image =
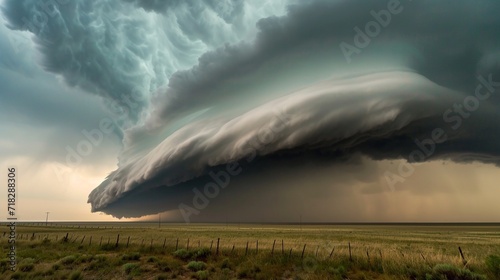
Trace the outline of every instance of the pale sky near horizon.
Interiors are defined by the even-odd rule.
[[[75,1],[54,0],[47,7],[34,0],[0,0],[0,179],[6,183],[7,167],[17,168],[17,217],[26,221],[45,221],[47,211],[51,221],[102,221],[156,219],[160,212],[165,221],[296,222],[300,216],[304,222],[500,222],[500,133],[500,39],[496,35],[500,29],[499,3],[489,0],[477,5],[468,0],[457,0],[451,8],[446,2],[381,0],[366,2],[338,0],[174,1],[117,0]],[[0,196],[0,205],[6,206],[6,190]]]

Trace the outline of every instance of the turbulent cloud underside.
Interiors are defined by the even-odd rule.
[[[243,212],[256,206],[252,203],[238,204],[243,198],[256,202],[274,189],[274,193],[288,193],[279,182],[290,183],[290,193],[309,191],[311,181],[298,179],[315,173],[321,184],[341,189],[354,179],[332,169],[351,170],[351,166],[373,166],[372,160],[407,159],[419,146],[415,143],[431,138],[435,129],[442,130],[446,138],[420,161],[444,159],[460,162],[479,161],[499,165],[500,148],[498,136],[500,64],[500,19],[497,15],[500,5],[495,1],[399,1],[399,10],[369,43],[347,57],[340,46],[343,42],[355,46],[356,27],[363,29],[379,11],[387,9],[389,1],[262,1],[258,3],[242,1],[75,1],[65,5],[59,5],[43,30],[30,29],[19,19],[32,17],[38,11],[36,1],[5,1],[3,9],[12,29],[27,29],[34,34],[46,70],[61,75],[68,84],[80,87],[132,113],[124,124],[124,146],[119,159],[119,166],[88,196],[93,211],[102,211],[120,217],[135,217],[176,209],[180,203],[190,203],[194,188],[202,187],[213,179],[213,175],[233,163],[241,167],[242,173],[231,180],[231,187],[223,190],[217,208],[241,205]],[[463,110],[472,106],[466,99],[476,94],[479,85],[484,97],[466,114],[457,113],[456,103]],[[325,175],[330,172],[336,173],[337,183],[328,183]],[[138,106],[129,108],[123,97],[134,98]],[[361,174],[372,174],[376,168],[367,167]],[[367,175],[369,180],[379,181],[379,176]]]

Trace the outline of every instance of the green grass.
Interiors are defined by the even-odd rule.
[[[500,256],[493,255],[489,255],[486,260],[486,264],[487,268],[491,274],[498,278],[500,278]]]
[[[206,263],[205,263],[201,261],[191,261],[187,264],[187,268],[191,270],[196,272],[199,271],[203,270],[207,267]]]
[[[420,279],[426,280],[443,279],[500,279],[500,226],[363,226],[329,225],[325,226],[247,225],[164,225],[160,228],[145,224],[111,224],[105,227],[87,224],[83,226],[34,226],[18,225],[18,238],[17,243],[18,269],[15,273],[8,270],[8,259],[0,259],[0,273],[4,279],[170,279],[178,278],[195,279]],[[8,247],[7,238],[0,238],[1,250],[6,251]],[[458,251],[458,246],[462,247],[467,263],[465,267]],[[219,252],[216,247],[219,238]],[[67,233],[68,240],[63,242]]]
[[[131,274],[135,275],[139,275],[141,270],[140,267],[140,265],[136,263],[127,263],[122,266],[125,273],[125,274],[129,275]]]

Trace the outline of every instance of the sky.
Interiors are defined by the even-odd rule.
[[[500,23],[498,1],[446,0],[384,0],[368,1],[336,0],[175,1],[145,0],[0,0],[0,177],[6,179],[7,168],[16,167],[18,176],[18,217],[27,221],[45,220],[48,211],[52,221],[156,220],[159,214],[164,221],[189,222],[413,222],[500,222],[499,188],[500,172]]]

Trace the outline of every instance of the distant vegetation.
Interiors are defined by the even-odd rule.
[[[0,275],[6,279],[410,279],[437,280],[500,279],[500,226],[328,226],[242,225],[164,225],[160,228],[147,225],[94,226],[88,224],[84,226],[50,226],[26,225],[18,227],[18,264],[16,272],[9,272],[7,258],[0,259]],[[3,251],[7,250],[7,240],[4,236],[0,241]],[[463,258],[460,253],[458,247],[463,250]]]

